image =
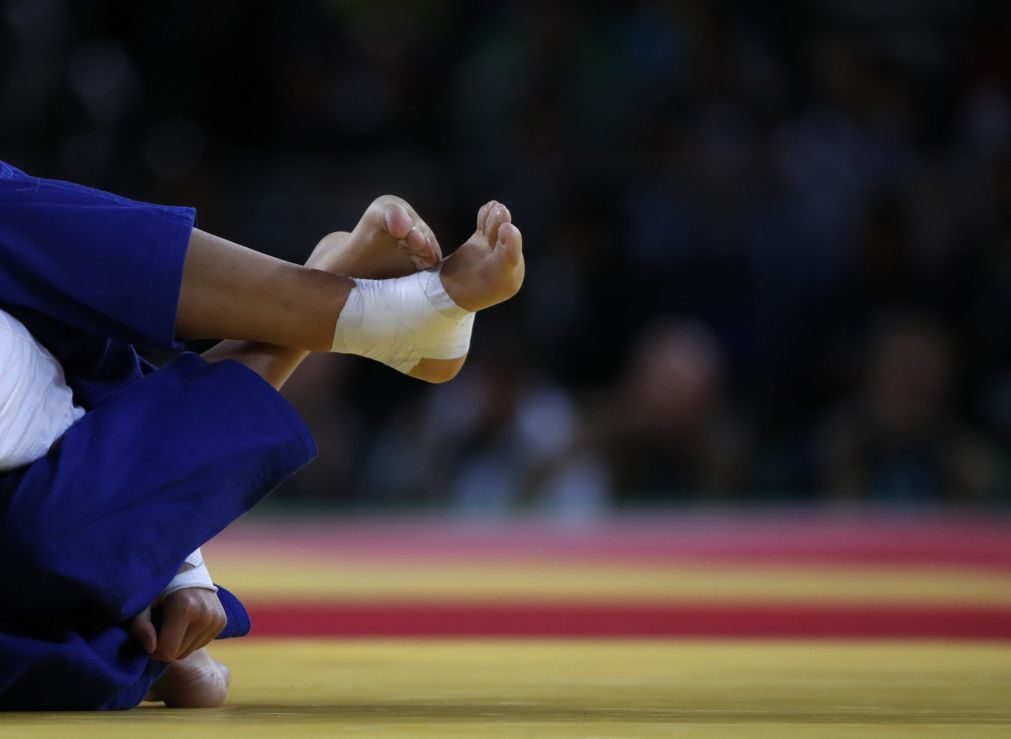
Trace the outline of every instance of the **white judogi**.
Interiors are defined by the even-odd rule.
[[[7,471],[27,464],[45,455],[51,446],[76,421],[86,412],[74,404],[72,392],[66,383],[62,367],[49,351],[36,340],[23,324],[4,311],[0,311],[0,471]]]

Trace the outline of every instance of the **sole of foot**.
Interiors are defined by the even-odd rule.
[[[441,272],[442,285],[455,303],[466,310],[479,311],[510,299],[520,290],[525,274],[522,233],[511,221],[511,214],[506,206],[492,200],[478,211],[477,228],[472,236],[444,261]],[[423,359],[409,374],[413,377],[432,383],[446,382],[456,376],[465,363],[465,357],[449,360]]]
[[[444,261],[441,274],[443,284],[447,292],[460,307],[471,311],[480,311],[509,299],[519,291],[525,275],[522,234],[512,222],[508,207],[492,200],[478,211],[477,228],[472,236]]]

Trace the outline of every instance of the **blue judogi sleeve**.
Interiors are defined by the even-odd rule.
[[[75,184],[30,176],[0,161],[0,304],[41,313],[83,333],[150,347],[174,347],[174,327],[184,260],[195,217],[194,209],[141,203]]]
[[[0,478],[0,578],[6,595],[0,599],[0,709],[33,710],[128,708],[137,704],[160,672],[122,625],[156,599],[190,552],[208,541],[316,454],[313,439],[297,414],[274,389],[249,369],[234,361],[209,364],[196,355],[186,353],[166,367],[135,380],[78,420],[42,459]]]

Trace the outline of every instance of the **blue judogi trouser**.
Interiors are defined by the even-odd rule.
[[[155,600],[189,554],[266,496],[278,483],[315,457],[313,438],[292,408],[260,377],[235,361],[212,364],[186,353],[158,371],[138,356],[132,344],[166,348],[176,346],[173,334],[183,263],[194,218],[193,210],[143,204],[79,186],[30,177],[0,161],[0,307],[20,319],[62,364],[76,403],[88,410],[41,459],[0,476],[0,710],[116,709],[134,707],[164,670],[125,630],[125,623]],[[227,635],[249,630],[241,604],[223,588],[220,594],[230,620]]]

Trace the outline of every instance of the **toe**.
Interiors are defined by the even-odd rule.
[[[419,221],[418,225],[419,229],[426,238],[429,246],[431,248],[434,255],[434,263],[439,263],[442,259],[442,252],[441,247],[434,233],[427,225],[424,221]]]
[[[498,238],[496,244],[496,251],[501,250],[502,257],[509,262],[514,264],[519,262],[522,258],[522,235],[519,229],[509,221],[501,225],[498,230]]]
[[[416,268],[420,268],[425,269],[433,266],[437,263],[438,259],[435,249],[427,236],[416,227],[411,229],[404,241],[406,244],[408,252]]]
[[[498,235],[499,227],[504,223],[511,222],[511,215],[506,207],[501,204],[495,204],[492,208],[487,218],[483,232],[490,245],[494,245],[498,240]]]
[[[384,207],[383,215],[385,228],[395,239],[405,239],[411,231],[414,225],[413,220],[407,209],[397,203],[387,203]]]
[[[477,223],[477,231],[484,234],[488,216],[494,207],[498,205],[497,201],[491,200],[480,208],[478,212]]]
[[[416,227],[410,230],[405,239],[406,242],[411,249],[412,253],[420,252],[428,248],[428,242],[426,236]]]

